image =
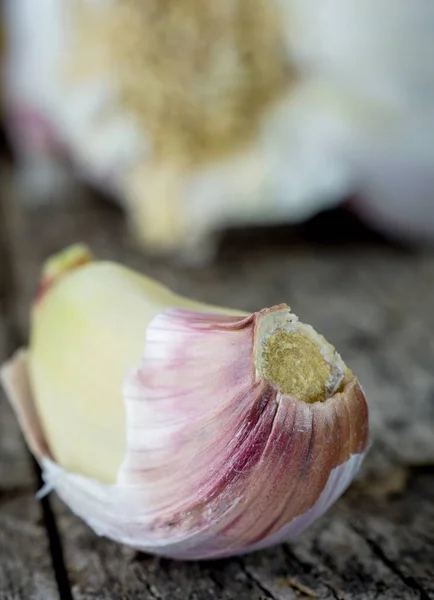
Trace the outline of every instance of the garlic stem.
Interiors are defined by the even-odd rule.
[[[256,377],[264,379],[275,386],[282,395],[289,395],[308,403],[323,401],[332,396],[341,387],[347,369],[333,347],[309,326],[299,322],[296,316],[290,313],[290,308],[283,305],[278,310],[266,311],[264,315],[260,316],[256,331],[257,340],[255,346]]]

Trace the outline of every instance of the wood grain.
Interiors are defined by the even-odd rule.
[[[21,214],[20,227],[12,243],[17,280],[16,321],[23,336],[27,334],[27,315],[43,259],[72,242],[85,241],[99,257],[116,259],[157,278],[177,291],[205,301],[250,310],[287,301],[303,321],[309,322],[332,342],[361,379],[371,407],[372,447],[359,479],[329,513],[296,542],[239,559],[205,563],[179,563],[141,555],[96,536],[59,501],[54,501],[54,512],[62,539],[71,588],[75,600],[127,600],[138,598],[153,600],[283,600],[313,597],[328,599],[434,599],[434,369],[434,311],[434,256],[432,252],[411,252],[375,242],[358,242],[341,247],[338,243],[340,223],[310,242],[267,240],[249,235],[230,238],[219,262],[208,269],[187,269],[139,254],[129,242],[121,213],[99,200],[85,196],[50,206],[29,207]]]
[[[40,507],[35,498],[37,483],[30,456],[25,446],[14,415],[2,391],[0,389],[0,600],[55,600],[59,597],[53,569],[46,528]],[[14,348],[17,341],[14,313],[15,302],[10,241],[10,230],[6,228],[7,214],[4,196],[0,195],[0,362],[3,362]]]
[[[0,600],[57,600],[59,597],[51,562],[46,533],[41,517],[40,509],[32,495],[23,493],[15,497],[6,495],[0,496]]]

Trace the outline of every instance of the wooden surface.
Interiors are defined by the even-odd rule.
[[[0,388],[0,600],[30,599],[41,600],[56,600],[59,596],[51,560],[43,513],[34,498],[37,483],[30,459],[26,449],[13,413]],[[5,190],[3,186],[0,206],[1,210],[0,215],[0,362],[4,360],[18,343],[15,309],[17,299],[13,284],[13,271],[10,238],[9,220],[5,210]]]
[[[207,301],[248,310],[287,301],[303,321],[310,322],[335,345],[360,378],[370,402],[373,438],[370,453],[358,480],[332,510],[294,543],[233,560],[184,564],[137,553],[96,536],[53,495],[41,505],[33,498],[38,476],[24,446],[13,416],[2,395],[0,399],[0,600],[71,600],[291,600],[296,598],[349,599],[428,599],[434,597],[434,252],[401,251],[374,240],[344,243],[344,238],[359,237],[349,222],[325,218],[296,236],[283,230],[267,236],[256,232],[228,236],[220,260],[213,268],[188,270],[142,256],[129,243],[121,213],[99,200],[84,197],[52,206],[18,209],[9,185],[2,187],[1,244],[0,356],[5,357],[27,334],[27,315],[42,261],[50,254],[75,241],[86,241],[101,258],[114,258],[154,276],[177,291]]]

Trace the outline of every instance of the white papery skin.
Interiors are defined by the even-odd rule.
[[[427,239],[434,237],[433,205],[434,139],[434,75],[430,57],[434,55],[434,6],[431,0],[269,0],[281,10],[282,38],[286,40],[288,64],[294,65],[298,78],[264,115],[255,141],[244,151],[228,152],[227,156],[186,172],[162,165],[147,171],[154,143],[137,124],[137,119],[120,104],[116,82],[110,73],[100,72],[80,86],[65,86],[61,62],[68,50],[70,23],[66,0],[6,0],[6,30],[12,35],[6,70],[6,89],[9,103],[35,115],[22,124],[23,137],[16,132],[28,169],[46,174],[32,179],[32,195],[36,198],[38,181],[47,187],[50,176],[58,184],[58,172],[48,160],[57,158],[46,138],[60,138],[84,175],[107,189],[129,208],[136,205],[135,221],[143,242],[153,249],[181,251],[197,262],[211,256],[213,235],[228,226],[301,221],[325,208],[336,206],[351,193],[359,194],[354,209],[378,227],[392,233]],[[92,3],[102,11],[110,10],[111,1]],[[124,177],[132,170],[145,173],[146,177]],[[174,213],[178,222],[175,227],[171,221]]]
[[[368,409],[359,383],[351,373],[344,374],[340,357],[318,334],[312,333],[324,355],[342,373],[325,401],[310,403],[280,392],[279,388],[257,375],[254,358],[265,319],[277,327],[311,329],[299,323],[285,304],[245,316],[203,309],[167,308],[155,316],[147,327],[142,358],[125,376],[122,394],[126,413],[126,452],[113,485],[65,469],[56,462],[45,435],[43,422],[50,439],[57,440],[46,407],[38,414],[43,405],[41,396],[35,406],[33,391],[39,367],[28,351],[21,351],[2,368],[2,381],[20,422],[30,448],[42,466],[48,489],[55,489],[64,502],[99,534],[143,550],[180,559],[206,559],[243,553],[275,544],[298,535],[335,502],[354,478],[366,453],[368,434]],[[98,265],[73,274],[68,285],[68,276],[44,291],[35,312],[48,300],[62,298],[61,287],[70,293],[75,282],[84,281],[79,272],[98,274]],[[60,436],[74,435],[74,405],[62,408],[61,400],[50,408],[53,421],[64,432]],[[113,272],[113,305],[122,305],[118,268],[102,265],[101,274],[107,279],[107,269]],[[73,334],[62,347],[53,339],[57,354],[68,353],[80,339]],[[85,356],[86,347],[77,347],[86,369],[93,358]],[[95,445],[105,441],[95,431]],[[103,465],[93,465],[104,474]],[[156,288],[150,285],[151,299]],[[77,377],[84,373],[78,365]],[[92,403],[91,391],[86,404]],[[95,456],[103,456],[99,447]],[[107,304],[111,297],[107,289]]]

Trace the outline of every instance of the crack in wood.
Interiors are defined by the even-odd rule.
[[[325,585],[332,595],[335,600],[351,600],[349,596],[344,592],[332,584],[328,583],[325,583]]]
[[[152,588],[152,586],[146,582],[143,582],[144,587],[145,587],[147,592],[149,593],[151,598],[155,600],[162,600],[162,596],[157,592],[157,595]]]
[[[288,560],[293,564],[299,567],[300,571],[305,575],[314,575],[312,565],[303,561],[296,556],[289,545],[285,544],[283,547],[284,553]],[[340,589],[338,585],[331,582],[324,581],[324,577],[321,578],[323,584],[330,592],[335,600],[351,600],[345,592]],[[315,552],[320,555],[325,567],[327,568],[330,577],[335,580],[339,579],[339,575],[327,556],[323,553],[317,545],[315,545]]]
[[[308,563],[303,561],[295,555],[291,548],[288,544],[283,544],[282,549],[285,555],[290,562],[299,567],[301,572],[305,574],[310,574],[312,571],[312,565]]]
[[[39,500],[42,511],[45,528],[49,544],[52,565],[59,594],[60,600],[74,600],[64,559],[63,546],[60,533],[51,506],[48,495]],[[38,489],[42,488],[43,482],[39,466],[34,459],[33,464],[37,479],[38,485]]]
[[[335,591],[334,587],[329,584],[325,584],[327,588],[330,592],[335,600],[343,600],[343,599],[339,597],[338,593]]]
[[[417,591],[420,595],[420,600],[431,600],[431,597],[423,587],[414,577],[405,575],[394,561],[387,557],[380,545],[367,536],[363,529],[353,524],[348,524],[366,543],[377,558],[405,584],[409,588],[414,591]]]
[[[6,352],[9,353],[21,345],[22,341],[19,330],[15,299],[16,295],[16,279],[14,271],[14,255],[12,239],[13,235],[8,226],[9,222],[8,205],[3,191],[0,198],[0,263],[2,267],[0,271],[0,310],[6,320],[7,325],[5,333],[6,339]],[[51,556],[51,561],[59,594],[60,600],[73,600],[71,589],[64,560],[60,536],[48,497],[41,499],[40,505]],[[29,459],[32,464],[36,479],[38,490],[43,483],[39,465],[29,453]]]
[[[265,596],[267,600],[278,600],[270,590],[268,590],[260,580],[260,579],[250,572],[248,568],[242,559],[238,559],[237,562],[241,570],[250,581],[256,585]]]

